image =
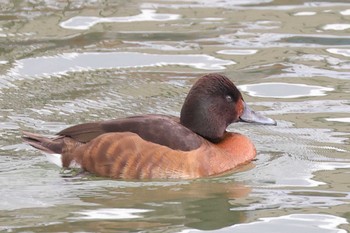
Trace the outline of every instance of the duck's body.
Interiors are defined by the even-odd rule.
[[[219,174],[230,170],[238,165],[252,160],[255,156],[255,148],[248,138],[240,134],[226,132],[224,138],[218,143],[213,143],[201,137],[179,124],[178,118],[159,115],[142,116],[103,122],[90,123],[74,126],[58,133],[58,137],[51,139],[25,132],[28,143],[48,153],[61,154],[62,158],[61,166],[68,168],[78,166],[89,172],[102,176],[126,179],[177,178],[186,179],[204,177]],[[136,128],[125,130],[121,127],[130,125]],[[161,133],[166,131],[166,137]],[[36,144],[40,141],[40,147]]]
[[[24,140],[34,147],[48,153],[61,154],[62,166],[67,168],[77,166],[96,175],[120,179],[156,179],[170,178],[189,179],[217,175],[229,171],[241,164],[251,161],[256,155],[255,147],[248,138],[241,134],[225,132],[228,125],[239,120],[258,122],[266,124],[275,124],[274,120],[257,115],[247,107],[236,87],[224,75],[212,74],[203,77],[194,85],[186,99],[179,118],[170,116],[158,115],[148,115],[76,125],[59,132],[55,138],[47,138],[32,133],[24,132]]]

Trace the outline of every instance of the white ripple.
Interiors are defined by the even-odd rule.
[[[308,11],[306,12],[298,12],[293,15],[296,16],[311,16],[316,15],[316,12],[309,11],[311,12]]]
[[[332,215],[324,214],[292,214],[276,217],[271,217],[261,218],[257,221],[248,223],[237,224],[229,227],[211,231],[209,232],[232,233],[268,232],[273,233],[287,232],[310,233],[346,233],[347,231],[343,229],[339,229],[338,226],[342,224],[348,224],[348,221],[344,218]],[[187,229],[180,232],[182,233],[206,232],[204,231],[193,229]]]
[[[338,31],[350,29],[350,24],[328,24],[322,27],[324,28],[322,29],[327,30],[336,30]]]
[[[9,76],[15,77],[24,76],[34,77],[39,76],[61,75],[70,72],[77,72],[93,70],[106,69],[136,68],[145,67],[160,66],[173,65],[188,66],[199,69],[210,70],[221,70],[225,69],[225,66],[235,64],[232,60],[224,60],[203,54],[167,54],[152,54],[132,52],[105,52],[101,53],[95,52],[90,52],[88,53],[67,53],[57,56],[55,56],[28,58],[17,61],[14,68],[9,71]]]
[[[102,219],[106,219],[110,220],[115,219],[129,219],[142,218],[142,216],[138,214],[143,213],[144,213],[152,211],[153,210],[139,209],[118,208],[103,208],[99,209],[91,210],[87,210],[76,212],[73,213],[75,214],[79,214],[84,216],[69,218],[72,219],[80,219],[78,220],[85,219],[91,220]]]
[[[256,53],[257,53],[258,50],[252,49],[243,49],[237,50],[239,49],[235,49],[233,50],[223,50],[217,51],[218,54],[233,55],[252,55]]]
[[[346,231],[342,229],[337,228],[339,225],[348,223],[346,219],[336,216],[324,214],[293,214],[289,215],[281,216],[277,217],[263,218],[260,219],[261,221],[244,224],[239,224],[232,227],[232,229],[239,228],[240,230],[236,232],[252,232],[249,230],[258,229],[266,229],[263,231],[270,232],[282,232],[286,229],[292,230],[293,232],[297,232],[301,233],[305,232],[310,233],[346,233]]]
[[[326,95],[325,91],[326,92],[335,90],[334,88],[318,86],[302,84],[280,83],[274,82],[269,83],[262,83],[254,84],[240,85],[239,87],[242,91],[247,92],[249,95],[257,97],[283,98],[296,98],[303,97],[318,96],[322,96]]]
[[[326,51],[333,54],[341,55],[346,57],[350,57],[350,49],[344,49],[330,48],[332,49],[327,49]]]
[[[326,121],[334,122],[349,123],[350,123],[350,117],[345,117],[347,118],[325,118]]]
[[[345,15],[350,15],[350,9],[346,9],[348,10],[341,11],[340,14]]]
[[[123,17],[104,17],[82,16],[77,16],[69,19],[59,24],[62,28],[69,29],[82,30],[86,30],[99,23],[115,23],[132,22],[155,21],[167,21],[179,19],[181,15],[175,14],[158,14],[155,10],[147,9],[143,9],[139,15]]]
[[[319,68],[302,64],[287,63],[283,63],[281,64],[285,66],[288,67],[283,69],[283,73],[269,76],[269,78],[276,78],[297,77],[316,77],[314,76],[321,77],[326,77],[338,79],[350,79],[350,72],[346,71],[342,71],[326,69]]]

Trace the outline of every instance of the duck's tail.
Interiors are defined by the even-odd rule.
[[[36,148],[44,152],[51,154],[60,154],[62,153],[62,149],[64,145],[63,136],[59,136],[52,138],[48,138],[41,135],[23,131],[22,139],[28,144],[35,148]]]

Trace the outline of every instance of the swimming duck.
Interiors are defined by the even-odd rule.
[[[51,138],[28,132],[23,132],[23,140],[30,145],[57,158],[56,163],[64,168],[77,167],[96,175],[118,179],[191,179],[222,174],[229,171],[242,164],[247,163],[256,157],[256,150],[250,139],[240,133],[227,132],[226,128],[231,124],[239,121],[272,125],[277,125],[275,121],[251,110],[244,101],[240,92],[237,88],[226,76],[213,73],[199,78],[190,90],[181,109],[180,118],[173,116],[151,114],[97,122],[79,124],[63,130]]]

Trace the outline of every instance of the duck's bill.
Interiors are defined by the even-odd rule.
[[[274,120],[270,118],[264,116],[257,112],[256,112],[249,107],[244,101],[244,111],[242,115],[240,117],[240,121],[246,122],[249,123],[255,123],[267,125],[277,125],[277,122]]]

